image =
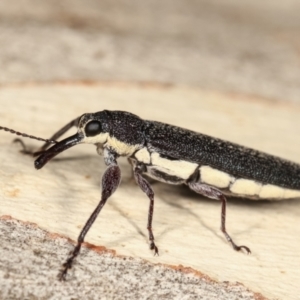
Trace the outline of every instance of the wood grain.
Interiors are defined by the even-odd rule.
[[[300,276],[299,238],[300,230],[297,224],[300,213],[300,200],[271,202],[267,201],[249,201],[237,199],[230,200],[228,206],[227,229],[238,244],[244,244],[251,248],[252,256],[234,252],[226,242],[220,231],[220,203],[200,197],[186,188],[154,183],[155,196],[154,232],[161,256],[155,258],[148,248],[146,227],[148,200],[132,181],[130,168],[125,159],[120,159],[123,179],[119,189],[109,201],[86,237],[87,242],[115,250],[117,254],[145,259],[150,262],[178,266],[190,267],[207,275],[217,281],[240,282],[253,291],[273,299],[284,299],[288,293],[290,299],[298,299],[298,280]],[[299,105],[278,102],[274,103],[263,99],[242,97],[238,95],[222,94],[193,88],[119,83],[109,84],[103,83],[87,85],[78,83],[69,84],[21,85],[3,86],[0,91],[1,125],[46,138],[69,121],[85,112],[93,112],[105,109],[125,110],[138,114],[141,118],[163,121],[235,142],[299,162],[300,137]],[[60,234],[76,240],[80,230],[99,200],[100,179],[105,169],[103,160],[97,155],[94,146],[80,145],[67,151],[38,171],[34,169],[32,158],[18,154],[19,146],[10,143],[15,137],[0,131],[0,215],[8,215],[16,219],[34,223],[50,232]],[[39,147],[39,142],[23,139],[31,147]],[[76,272],[76,267],[70,272]]]

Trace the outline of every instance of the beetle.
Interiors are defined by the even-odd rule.
[[[78,237],[76,246],[64,264],[59,276],[60,280],[65,280],[68,271],[72,266],[74,260],[78,255],[87,233],[110,196],[116,191],[121,179],[121,174],[117,159],[122,156],[128,158],[133,170],[133,175],[137,184],[150,200],[148,214],[147,230],[149,235],[150,249],[154,251],[154,255],[158,255],[158,249],[156,245],[152,228],[152,222],[154,206],[154,193],[147,177],[170,184],[185,184],[193,191],[206,197],[221,201],[221,229],[226,239],[236,251],[244,250],[247,254],[251,253],[248,246],[237,246],[226,230],[226,196],[242,197],[254,200],[270,199],[275,200],[295,198],[300,197],[300,165],[287,160],[229,142],[175,126],[155,121],[144,120],[129,112],[104,110],[94,113],[86,113],[68,123],[49,139],[43,139],[21,133],[5,127],[0,128],[22,136],[38,139],[46,142],[35,155],[39,155],[34,164],[36,169],[41,169],[47,162],[60,153],[78,144],[85,143],[96,145],[98,154],[103,155],[107,168],[102,177],[102,187],[101,200],[85,224]],[[56,141],[73,126],[77,127],[77,133],[58,142]]]

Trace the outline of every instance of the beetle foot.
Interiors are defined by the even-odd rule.
[[[157,247],[153,241],[150,243],[150,249],[153,250],[154,250],[154,256],[159,256],[159,252]]]

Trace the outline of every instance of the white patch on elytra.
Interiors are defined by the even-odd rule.
[[[284,194],[283,198],[287,199],[300,198],[300,191],[298,190],[284,189]]]
[[[299,190],[295,190],[284,188],[269,184],[267,184],[263,186],[261,192],[259,193],[259,197],[262,199],[286,199],[299,198],[300,196],[300,192]]]
[[[264,184],[259,194],[259,197],[262,199],[283,198],[284,194],[284,188],[280,187],[270,184],[266,184],[265,186]]]
[[[252,180],[246,179],[237,179],[230,187],[230,191],[235,194],[240,195],[250,196],[254,196],[259,194],[262,188],[262,184]]]
[[[169,175],[179,177],[177,178],[187,179],[192,175],[198,166],[198,164],[185,161],[181,160],[168,160],[170,159],[160,157],[159,153],[152,153],[151,156],[151,162],[154,167],[155,165],[155,169],[161,172],[165,173]]]
[[[233,177],[226,173],[210,167],[211,166],[202,166],[200,169],[200,179],[202,183],[204,183],[220,188],[225,188],[229,186],[231,181],[232,179],[233,181]]]
[[[141,149],[136,152],[135,155],[136,159],[140,162],[142,162],[146,164],[150,164],[151,160],[150,158],[150,154],[147,149],[146,147],[145,147]]]

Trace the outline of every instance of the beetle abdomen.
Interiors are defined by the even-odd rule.
[[[148,125],[145,134],[147,143],[147,147],[150,152],[154,151],[172,158],[198,164],[200,166],[209,166],[214,169],[229,174],[235,178],[242,178],[261,183],[264,185],[274,185],[282,188],[294,190],[300,190],[300,165],[259,151],[219,139],[174,126],[152,121],[146,121]]]

